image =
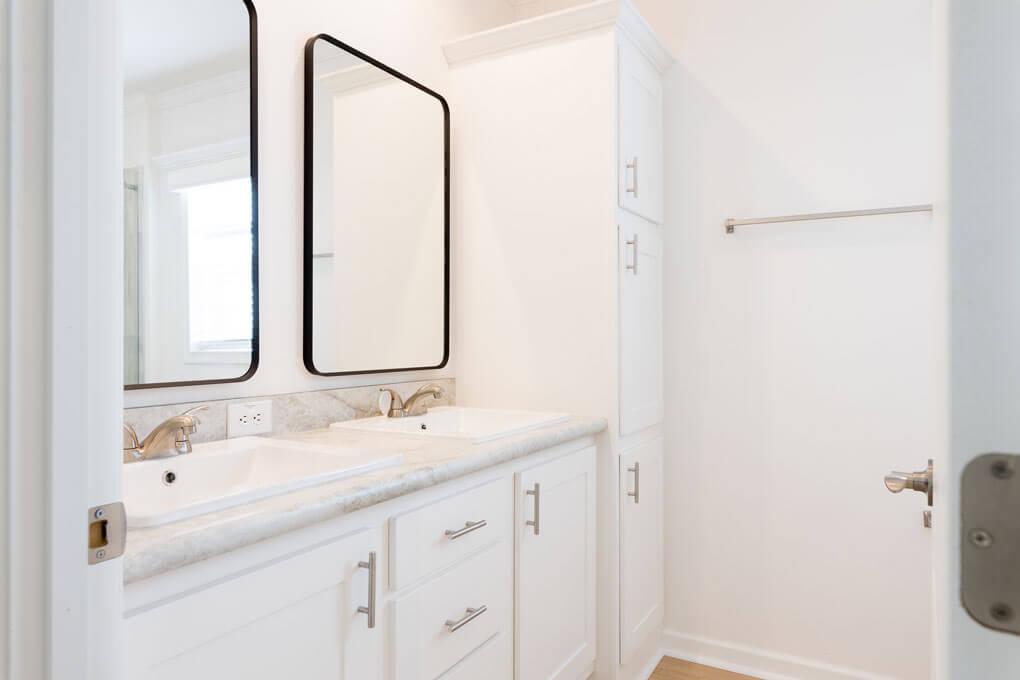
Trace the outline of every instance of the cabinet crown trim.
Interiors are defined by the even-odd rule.
[[[450,66],[501,52],[614,25],[622,31],[654,65],[661,74],[673,61],[672,56],[629,0],[597,0],[593,2],[498,27],[453,40],[443,45],[444,56]]]

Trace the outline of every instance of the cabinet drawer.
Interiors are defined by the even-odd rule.
[[[481,678],[488,680],[511,680],[513,674],[512,639],[510,633],[499,633],[441,676],[438,680],[477,680]]]
[[[512,575],[508,541],[501,541],[493,547],[429,581],[408,594],[393,601],[394,680],[434,680],[498,634],[511,635]],[[468,609],[482,609],[486,610],[451,632],[449,624],[461,621],[469,616]]]
[[[391,518],[390,523],[390,586],[392,590],[398,590],[460,561],[469,554],[497,541],[509,537],[510,519],[512,512],[512,491],[510,478],[497,480]]]

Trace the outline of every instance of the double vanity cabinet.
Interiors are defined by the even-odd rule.
[[[588,678],[596,658],[596,436],[604,421],[575,419],[565,424],[487,444],[436,442],[407,444],[402,466],[173,524],[131,531],[125,576],[127,676],[134,680],[189,679],[414,680],[520,680]],[[322,431],[314,435],[322,443],[350,440],[350,435]]]

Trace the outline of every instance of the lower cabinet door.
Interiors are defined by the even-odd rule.
[[[381,573],[370,579],[369,569],[358,565],[370,561],[370,554],[377,550],[372,533],[365,530],[319,548],[230,579],[124,619],[128,669],[131,680],[222,680],[229,677],[250,680],[278,680],[285,677],[306,680],[383,680],[382,624],[378,621],[370,629],[368,614],[359,612],[359,607],[372,608],[379,593],[369,594],[369,584],[382,583]],[[375,559],[375,570],[382,569],[381,561]]]
[[[516,613],[516,680],[575,680],[586,675],[593,667],[596,651],[596,473],[595,448],[591,447],[518,473],[516,477]]]
[[[664,598],[663,511],[662,475],[663,442],[661,437],[653,441],[640,445],[621,454],[619,459],[620,473],[620,516],[621,520],[620,557],[620,628],[621,664],[629,663],[634,653],[659,629],[663,619]]]

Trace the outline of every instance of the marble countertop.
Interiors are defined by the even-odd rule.
[[[124,561],[124,583],[129,584],[264,540],[519,458],[569,441],[601,432],[607,425],[603,418],[572,417],[568,422],[477,445],[455,440],[429,440],[325,429],[287,435],[281,439],[360,447],[398,448],[405,454],[401,465],[157,527],[128,529]]]

